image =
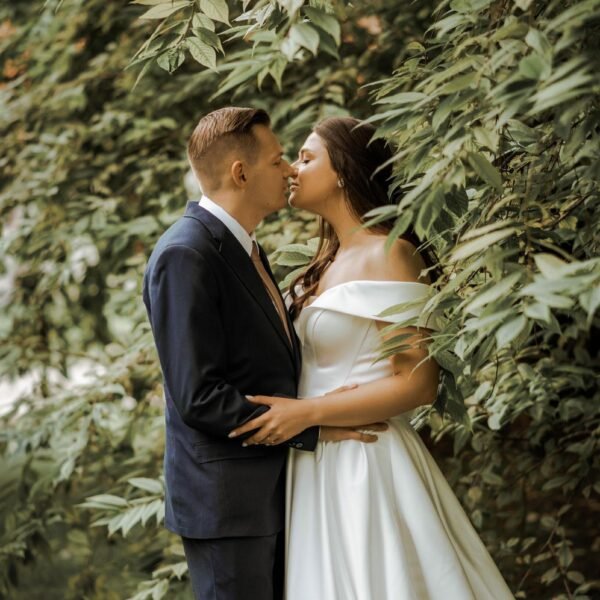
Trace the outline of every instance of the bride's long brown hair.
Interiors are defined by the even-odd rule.
[[[330,117],[318,123],[313,130],[324,142],[334,171],[343,182],[348,208],[357,219],[364,223],[364,215],[374,208],[396,203],[395,198],[389,196],[388,191],[392,176],[392,150],[388,143],[380,138],[372,139],[376,130],[372,125],[349,117]],[[330,224],[319,217],[319,243],[315,254],[305,271],[292,281],[289,291],[292,302],[289,310],[293,320],[297,317],[307,299],[317,290],[321,276],[325,270],[334,259],[339,247],[339,240]],[[373,233],[389,234],[394,224],[394,218],[367,227]],[[401,237],[418,248],[422,243],[410,227]],[[432,267],[432,260],[425,253],[423,257],[427,266]],[[297,294],[295,288],[300,284],[302,292]]]

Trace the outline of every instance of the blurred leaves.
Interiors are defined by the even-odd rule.
[[[226,104],[265,107],[291,159],[316,120],[349,113],[372,121],[395,145],[393,186],[401,195],[400,205],[369,214],[372,221],[394,216],[396,236],[411,224],[439,258],[441,269],[422,319],[439,318],[443,328],[432,335],[430,350],[443,369],[437,404],[414,419],[518,598],[591,598],[599,590],[594,557],[600,542],[590,523],[598,520],[598,312],[600,292],[598,249],[599,108],[600,0],[550,2],[471,0],[398,2],[383,0],[368,5],[326,1],[137,0],[106,3],[96,0],[48,0],[43,3],[10,3],[0,9],[0,128],[4,142],[0,165],[0,379],[27,375],[36,385],[4,416],[0,430],[0,594],[16,598],[189,598],[181,544],[162,528],[162,393],[159,370],[139,293],[146,258],[158,237],[181,213],[189,192],[184,185],[186,136],[202,113]],[[285,285],[316,250],[314,218],[287,209],[265,220],[258,233]],[[83,383],[71,381],[82,364],[89,370]],[[399,336],[384,348],[389,354],[403,345]]]

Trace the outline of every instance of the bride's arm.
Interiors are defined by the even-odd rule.
[[[351,389],[313,398],[305,398],[300,401],[293,399],[258,396],[249,399],[255,403],[268,405],[270,410],[231,433],[231,438],[258,429],[253,435],[246,440],[246,444],[275,443],[282,443],[300,431],[312,425],[341,426],[358,426],[367,423],[382,421],[434,401],[437,393],[439,367],[436,362],[428,357],[424,333],[418,333],[415,328],[394,331],[394,335],[414,333],[405,343],[411,347],[395,355],[390,359],[393,363],[394,375],[376,380]]]
[[[368,422],[382,421],[420,406],[433,403],[436,397],[438,385],[439,367],[433,359],[428,358],[426,344],[423,340],[423,334],[415,333],[406,343],[412,347],[398,354],[391,359],[394,367],[394,375],[367,383],[351,390],[344,391],[324,397],[305,399],[308,418],[313,423],[322,425],[353,426]],[[412,332],[408,329],[403,331],[395,331],[394,335]]]

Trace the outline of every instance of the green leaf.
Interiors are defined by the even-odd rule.
[[[276,84],[278,89],[281,90],[282,88],[282,78],[288,63],[284,58],[278,57],[269,67],[269,72]]]
[[[414,308],[421,307],[423,303],[423,299],[419,297],[419,299],[407,301],[391,306],[386,309],[378,314],[377,316],[386,317],[409,311]]]
[[[524,313],[527,317],[548,323],[552,322],[551,321],[551,313],[549,307],[545,304],[537,302],[535,303],[526,305],[524,309]]]
[[[569,264],[554,255],[547,253],[539,253],[534,255],[534,259],[539,270],[547,279],[556,279],[561,277],[564,270],[564,268]]]
[[[483,180],[492,185],[498,192],[502,192],[502,179],[499,171],[481,154],[472,152],[468,154],[468,161],[471,166]]]
[[[385,245],[385,251],[388,252],[397,239],[405,233],[410,226],[412,221],[412,214],[410,210],[405,210],[396,220],[392,229],[388,235]]]
[[[200,13],[195,13],[193,17],[192,24],[193,28],[202,28],[207,29],[214,32],[215,30],[215,25],[213,21],[204,14]]]
[[[199,39],[194,37],[186,38],[186,45],[190,53],[195,60],[202,65],[214,70],[216,69],[216,54],[215,49],[210,46]]]
[[[507,19],[506,24],[500,28],[492,35],[491,39],[496,42],[504,39],[511,38],[519,39],[524,38],[529,30],[528,25],[519,19],[514,18],[512,19]]]
[[[462,260],[471,256],[476,253],[488,248],[500,241],[514,234],[516,229],[513,227],[512,227],[495,231],[487,234],[459,245],[457,249],[452,254],[450,258],[451,261],[455,261]]]
[[[552,54],[552,47],[545,33],[535,28],[530,28],[525,38],[525,42],[540,55],[548,61],[550,61]]]
[[[170,73],[174,72],[184,61],[185,59],[184,51],[183,53],[180,49],[169,49],[168,51],[160,55],[157,59],[157,64],[163,69]]]
[[[423,238],[429,238],[439,216],[445,205],[445,197],[442,186],[434,188],[422,201],[418,213],[415,224],[415,230],[418,235]]]
[[[219,51],[223,54],[225,54],[223,46],[219,37],[215,32],[211,30],[204,27],[198,27],[193,29],[194,36]]]
[[[501,429],[502,425],[502,414],[494,412],[488,416],[487,423],[489,427],[492,431],[497,431]]]
[[[407,50],[423,52],[426,50],[425,46],[419,42],[415,40],[413,40],[406,45]]]
[[[579,585],[583,584],[585,582],[585,578],[583,574],[582,573],[578,571],[571,570],[566,573],[568,579]]]
[[[185,7],[190,6],[188,0],[177,0],[165,4],[161,4],[154,6],[140,16],[139,19],[162,19],[166,18],[177,11]]]
[[[490,151],[495,152],[497,151],[499,142],[499,136],[497,132],[487,128],[479,127],[473,127],[472,132],[479,145],[488,148]]]
[[[568,309],[572,307],[574,303],[572,299],[558,294],[539,292],[532,295],[541,303],[548,305],[549,307],[563,309]]]
[[[229,8],[225,0],[200,0],[200,8],[205,15],[212,20],[222,22],[229,25]]]
[[[313,247],[308,245],[298,244],[290,244],[279,248],[276,250],[276,254],[284,255],[288,252],[299,253],[309,258],[313,257],[315,252]]]
[[[480,291],[475,297],[465,308],[465,312],[472,312],[480,308],[505,296],[522,277],[521,272],[515,272],[505,277],[493,285]]]
[[[321,30],[319,30],[319,47],[320,51],[332,57],[339,62],[340,58],[338,47],[333,39],[328,34]]]
[[[133,486],[156,495],[163,495],[163,486],[161,482],[157,480],[153,479],[145,478],[132,478],[127,481]]]
[[[519,64],[519,72],[526,78],[534,80],[544,80],[548,78],[552,69],[551,64],[540,55],[535,52],[530,55],[523,58]]]
[[[303,266],[293,270],[289,273],[285,277],[278,286],[281,291],[284,292],[289,288],[293,280],[302,273],[306,270],[306,266]]]
[[[233,70],[227,78],[222,83],[219,87],[217,92],[210,98],[213,99],[239,86],[255,76],[261,71],[265,64],[253,60],[250,64],[240,66]]]
[[[339,46],[341,42],[341,29],[340,24],[337,19],[333,16],[313,7],[306,6],[303,10],[312,23],[333,37],[337,46]]]
[[[277,260],[277,264],[288,267],[296,267],[306,265],[310,262],[310,257],[303,253],[286,251],[279,256]]]
[[[452,94],[463,90],[470,87],[475,83],[479,76],[479,74],[475,72],[469,72],[471,73],[464,74],[454,78],[447,83],[439,90],[439,94]]]
[[[549,85],[538,91],[533,97],[534,105],[529,114],[536,114],[572,99],[583,93],[585,85],[592,83],[594,79],[593,75],[585,69],[581,69],[570,76]]]
[[[523,330],[527,324],[527,319],[522,315],[520,315],[513,319],[498,329],[496,333],[496,339],[497,349],[500,350],[514,340]]]
[[[381,344],[380,349],[382,351],[386,351],[393,350],[401,346],[406,341],[415,335],[412,333],[402,333],[404,334],[399,334],[392,337]]]
[[[591,323],[592,319],[600,305],[600,285],[595,285],[591,289],[586,291],[579,295],[579,301],[581,305],[586,311],[588,315],[588,327]]]
[[[482,9],[487,7],[491,4],[493,0],[452,0],[450,5],[452,9],[458,12],[465,13],[471,13],[482,10]]]
[[[397,207],[394,205],[386,205],[372,209],[363,215],[363,226],[366,228],[383,221],[389,220],[397,215]]]
[[[405,104],[418,102],[421,100],[427,99],[430,97],[424,93],[418,92],[404,92],[402,93],[394,94],[394,95],[385,97],[376,101],[376,104]]]
[[[483,481],[493,486],[500,486],[504,484],[504,480],[498,475],[491,470],[491,468],[484,470],[481,474]]]
[[[305,23],[298,23],[292,27],[289,34],[291,40],[300,46],[306,48],[316,55],[317,53],[319,42],[319,33],[312,27]]]
[[[277,0],[277,4],[281,6],[287,12],[292,18],[297,12],[304,4],[304,0]]]
[[[544,491],[548,491],[560,487],[569,482],[572,481],[572,477],[568,475],[560,475],[549,480],[545,482],[541,489]]]
[[[126,507],[129,505],[127,501],[120,497],[114,495],[108,494],[101,494],[93,496],[87,498],[84,505],[90,507],[94,506],[100,508],[119,508]]]
[[[565,540],[560,544],[558,552],[559,562],[562,568],[565,569],[569,567],[572,563],[574,559],[573,553],[567,542]],[[570,477],[566,478],[570,480]]]

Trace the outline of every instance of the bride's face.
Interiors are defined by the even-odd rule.
[[[299,152],[299,156],[292,166],[297,173],[291,179],[289,204],[294,207],[304,209],[322,216],[325,208],[330,202],[336,200],[341,194],[341,189],[337,186],[338,176],[333,169],[324,141],[315,133],[310,133]]]

